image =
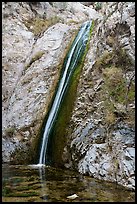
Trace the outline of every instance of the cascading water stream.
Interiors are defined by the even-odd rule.
[[[42,143],[39,160],[39,164],[46,164],[45,158],[46,156],[47,146],[50,133],[51,130],[57,117],[61,103],[62,103],[64,96],[68,86],[72,75],[77,65],[79,60],[84,52],[89,36],[92,22],[90,21],[86,21],[88,22],[83,23],[73,43],[65,61],[63,66],[64,70],[59,81],[58,87],[56,93],[52,106],[49,113],[48,119],[47,119],[45,127],[43,136]]]

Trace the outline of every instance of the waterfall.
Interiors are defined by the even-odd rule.
[[[46,163],[45,159],[46,155],[48,140],[50,133],[50,132],[57,117],[59,110],[61,104],[66,91],[69,84],[69,82],[74,71],[81,57],[84,52],[89,37],[91,25],[93,23],[90,21],[88,21],[83,23],[69,51],[65,61],[63,65],[63,72],[61,75],[54,100],[51,108],[49,112],[49,115],[47,120],[46,123],[43,136],[41,148],[39,160],[39,164],[46,164]]]

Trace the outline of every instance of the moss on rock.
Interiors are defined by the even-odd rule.
[[[94,23],[91,27],[90,31],[90,35],[84,54],[81,59],[78,63],[76,67],[72,77],[70,81],[68,89],[63,102],[60,110],[55,124],[54,129],[52,132],[52,134],[49,141],[50,143],[50,149],[48,150],[51,155],[52,159],[52,163],[56,166],[63,166],[64,164],[63,158],[62,158],[65,145],[66,145],[67,137],[68,134],[67,129],[69,123],[73,108],[76,97],[77,88],[81,71],[84,64],[85,57],[89,48],[89,44],[92,31]]]

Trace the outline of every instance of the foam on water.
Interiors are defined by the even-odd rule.
[[[27,166],[30,166],[28,167],[37,168],[41,168],[47,166],[44,164],[32,164]]]

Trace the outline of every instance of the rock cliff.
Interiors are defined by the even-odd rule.
[[[126,187],[133,189],[135,188],[135,124],[134,118],[135,98],[135,86],[134,82],[135,72],[135,2],[105,2],[101,4],[84,4],[84,2],[22,2],[3,2],[2,5],[2,67],[2,132],[3,130],[2,144],[3,162],[10,162],[14,164],[30,163],[34,162],[36,155],[36,148],[38,141],[38,136],[56,86],[64,57],[82,22],[89,20],[95,21],[89,48],[81,75],[76,95],[76,99],[70,122],[66,132],[67,144],[64,148],[63,157],[65,167],[76,169],[83,174],[87,174],[100,179],[114,181]]]
[[[134,85],[135,70],[134,66],[135,60],[135,32],[134,3],[116,3],[103,3],[101,11],[103,19],[97,21],[90,43],[90,47],[83,70],[79,84],[75,105],[68,130],[69,136],[68,144],[64,150],[64,159],[66,162],[66,167],[72,167],[77,169],[82,173],[90,175],[97,178],[114,181],[127,187],[133,189],[135,188],[135,120],[135,114],[134,110],[135,106],[134,96],[135,92],[135,83]]]

